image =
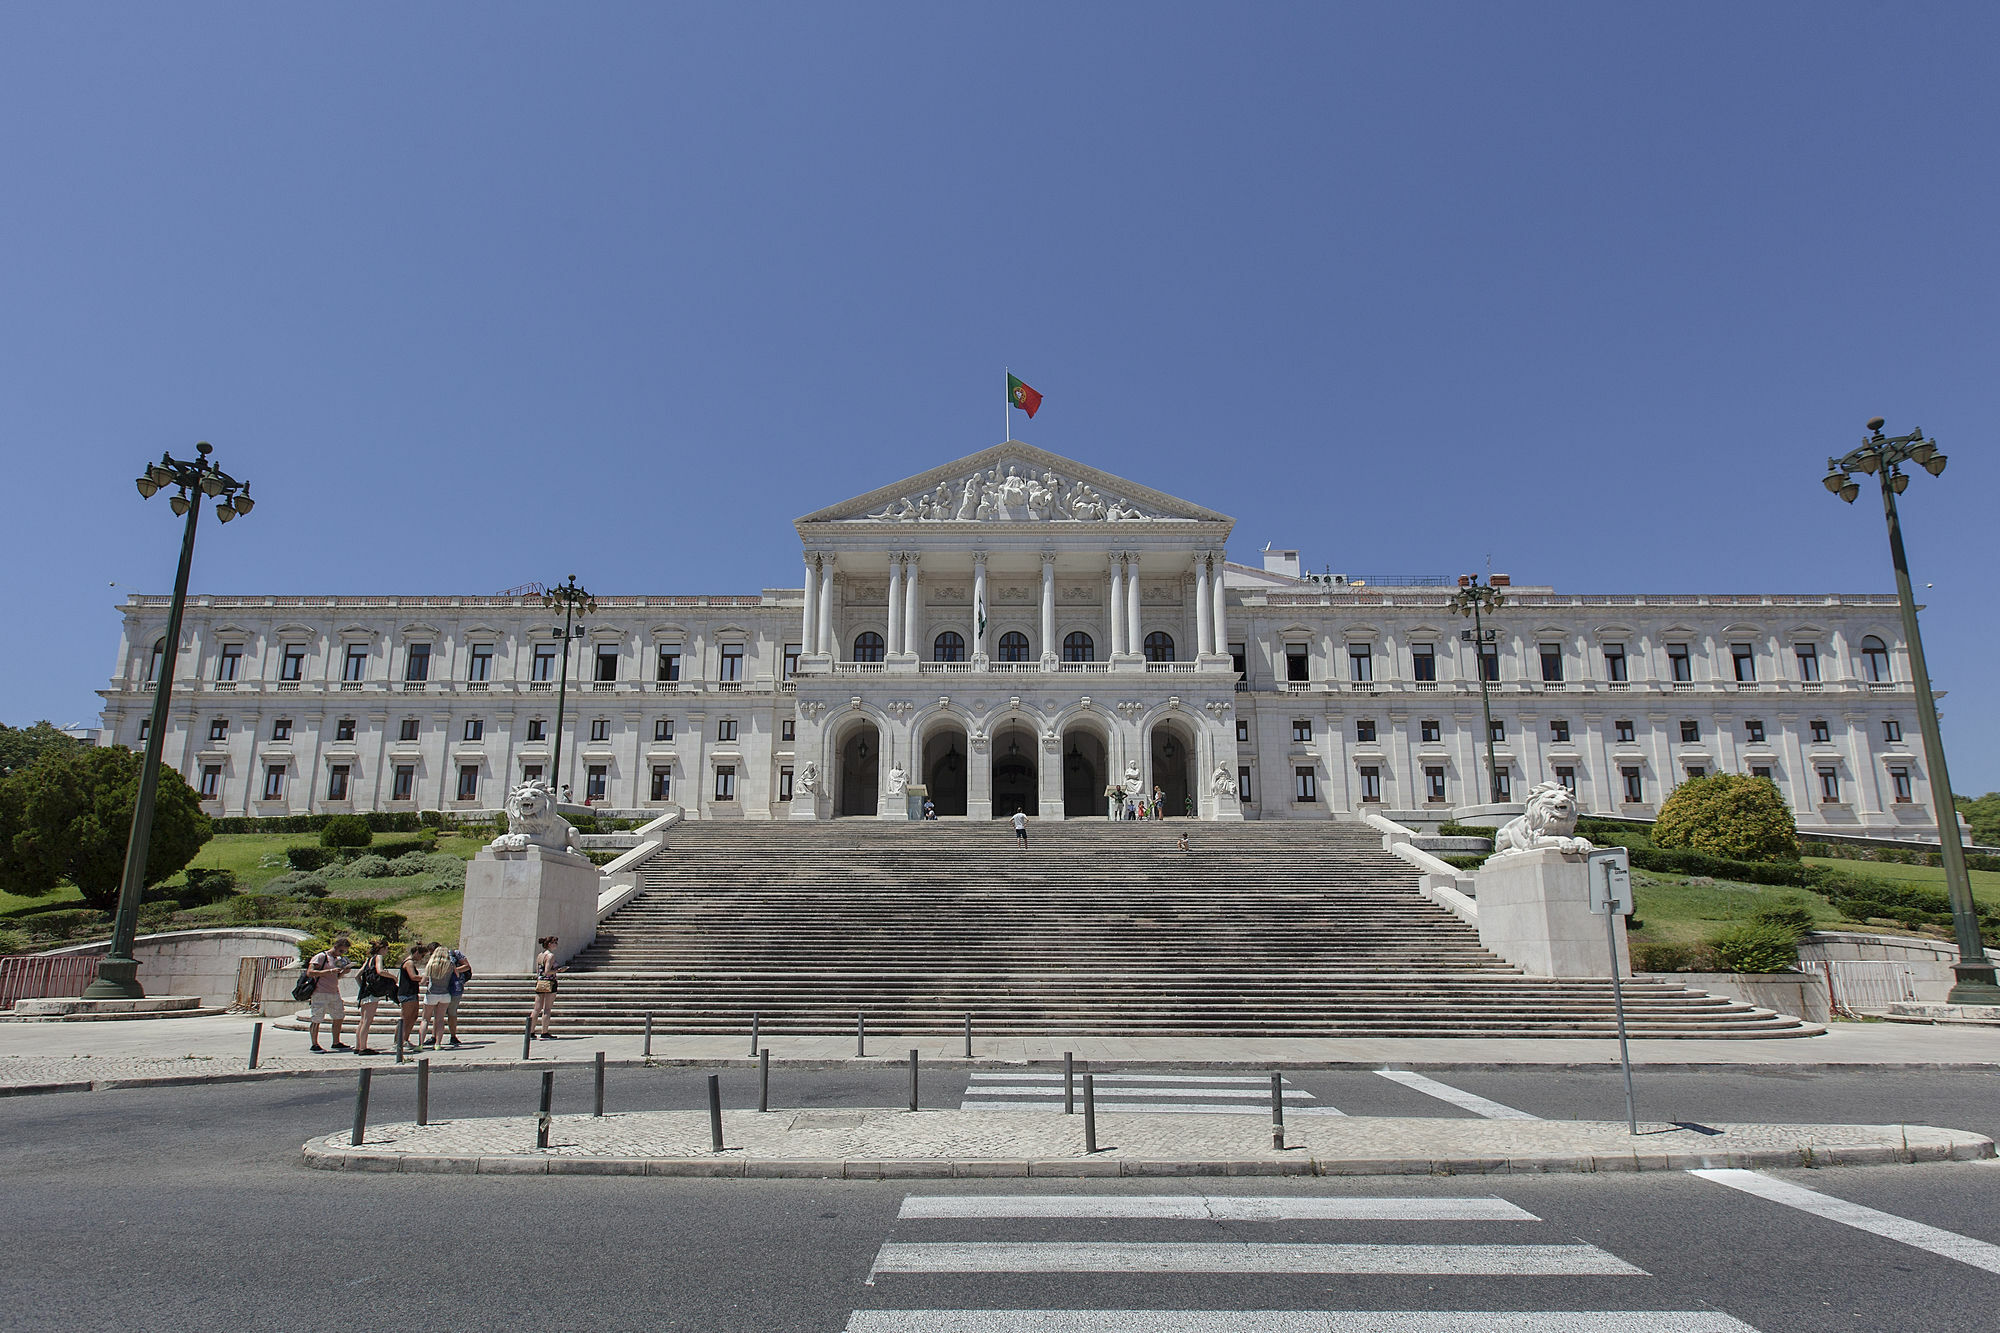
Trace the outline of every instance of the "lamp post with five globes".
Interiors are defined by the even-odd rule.
[[[1910,482],[1903,465],[1912,463],[1937,477],[1944,471],[1948,458],[1919,428],[1898,437],[1885,436],[1883,417],[1867,422],[1870,434],[1858,448],[1838,459],[1831,459],[1823,483],[1828,491],[1851,505],[1861,489],[1852,474],[1876,474],[1880,485],[1905,637],[1908,644],[1918,717],[1925,748],[1932,796],[1959,954],[1949,1003],[2000,1005],[1994,965],[1984,952],[1934,700],[1920,637],[1916,605],[1906,560],[1895,499]]]
[[[1493,749],[1493,730],[1485,652],[1486,645],[1497,638],[1496,633],[1483,628],[1483,613],[1505,605],[1505,596],[1489,583],[1481,584],[1476,575],[1461,577],[1459,590],[1451,600],[1451,605],[1463,616],[1474,619],[1475,630],[1462,633],[1474,642],[1484,718],[1490,802],[1500,802],[1498,771]]]
[[[178,460],[167,454],[144,470],[135,483],[143,499],[169,489],[172,513],[186,517],[175,585],[157,678],[110,947],[94,982],[83,992],[86,999],[143,999],[133,952],[138,910],[143,892],[163,745],[201,499],[215,499],[218,519],[225,524],[254,508],[247,483],[235,480],[208,459],[213,447],[204,442],[197,444],[197,460]]]
[[[551,609],[559,605],[564,609],[564,623],[551,631],[562,643],[562,662],[558,695],[558,712],[553,750],[552,785],[557,794],[562,790],[561,759],[567,676],[571,640],[585,637],[586,629],[580,624],[572,625],[573,618],[582,615],[594,615],[597,610],[595,598],[577,584],[575,575],[571,574],[566,585],[557,585],[542,594],[545,607]]]

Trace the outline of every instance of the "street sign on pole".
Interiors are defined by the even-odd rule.
[[[1636,1136],[1636,1112],[1617,950],[1616,918],[1631,914],[1633,908],[1629,868],[1629,852],[1621,847],[1594,849],[1587,854],[1586,866],[1591,912],[1603,916],[1606,923],[1607,952],[1612,981],[1621,1061],[1627,1105],[1629,1131]]]

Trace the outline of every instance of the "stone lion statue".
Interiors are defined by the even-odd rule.
[[[532,846],[565,851],[581,851],[580,839],[575,829],[557,813],[555,794],[544,779],[534,778],[517,785],[510,791],[505,804],[509,831],[496,838],[490,846],[498,850],[522,850]]]
[[[1582,855],[1593,849],[1589,840],[1572,836],[1578,815],[1573,795],[1561,783],[1545,782],[1535,786],[1528,794],[1525,812],[1500,828],[1495,835],[1495,854],[1554,849],[1566,855]]]

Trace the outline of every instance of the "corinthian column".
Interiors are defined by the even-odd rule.
[[[1045,666],[1056,663],[1059,659],[1055,636],[1055,552],[1045,550],[1041,555],[1041,568],[1042,572],[1040,608],[1041,616],[1041,660]]]
[[[921,619],[919,553],[912,552],[905,555],[906,567],[904,582],[905,607],[903,621],[905,651],[921,658],[919,647],[923,634]]]
[[[990,619],[987,604],[987,557],[985,552],[975,552],[973,556],[973,596],[971,633],[969,637],[972,645],[971,661],[983,661],[987,655],[987,643],[986,626]]]
[[[892,659],[903,651],[903,600],[902,596],[904,573],[902,553],[891,553],[889,557],[889,572],[887,602],[887,637],[885,655]]]
[[[1108,644],[1109,656],[1115,657],[1123,653],[1123,636],[1125,624],[1124,601],[1125,597],[1124,566],[1122,554],[1114,554],[1109,557],[1110,568]]]
[[[1214,573],[1212,579],[1214,650],[1218,655],[1227,656],[1229,652],[1228,632],[1226,620],[1226,603],[1224,573],[1225,554],[1219,550],[1214,556]]]
[[[819,642],[818,653],[830,657],[834,651],[833,610],[834,568],[837,557],[830,555],[822,555],[819,588],[819,607],[816,626]]]
[[[1142,652],[1142,598],[1139,577],[1140,557],[1137,552],[1128,553],[1127,597],[1128,625],[1126,639],[1126,651],[1130,654],[1139,656]]]
[[[816,653],[817,645],[816,624],[819,575],[817,552],[807,552],[805,559],[805,578],[803,599],[801,652],[807,654]]]
[[[1214,642],[1210,582],[1210,562],[1207,552],[1198,552],[1195,559],[1197,582],[1195,599],[1197,615],[1196,655],[1208,655],[1211,651]]]

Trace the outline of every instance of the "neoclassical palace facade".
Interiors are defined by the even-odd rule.
[[[1440,580],[1304,576],[1295,551],[1264,551],[1260,568],[1225,559],[1232,518],[1019,442],[1008,442],[799,519],[804,587],[733,596],[604,596],[570,651],[559,774],[553,745],[564,650],[539,596],[200,596],[189,601],[164,753],[219,816],[401,808],[466,812],[498,808],[509,784],[538,775],[592,804],[624,812],[679,806],[698,819],[911,818],[928,799],[942,817],[1105,817],[1113,789],[1162,793],[1166,813],[1210,819],[1347,818],[1372,809],[1419,826],[1559,780],[1592,812],[1646,816],[1689,773],[1768,775],[1792,803],[1802,828],[1887,834],[1930,830],[1929,798],[1895,597],[1887,595],[1565,595],[1547,587],[1510,586],[1483,655]],[[103,694],[106,743],[142,745],[169,599],[137,595],[125,602],[117,674]],[[1488,680],[1499,791],[1488,778],[1480,681]]]

